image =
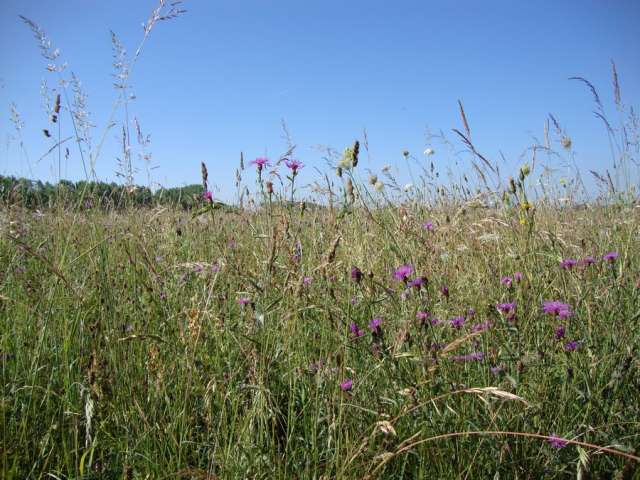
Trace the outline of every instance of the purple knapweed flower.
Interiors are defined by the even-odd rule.
[[[562,340],[565,336],[566,331],[566,327],[563,325],[557,325],[554,331],[554,335],[557,340]]]
[[[515,311],[516,306],[515,302],[509,302],[505,303],[500,303],[495,305],[497,309],[498,310],[503,313],[506,314],[510,313],[511,311]]]
[[[291,170],[294,175],[297,174],[298,170],[304,167],[303,163],[297,160],[291,159],[286,159],[284,163]]]
[[[270,166],[270,163],[267,158],[263,157],[259,157],[249,163],[257,167],[258,171],[260,171],[265,167]]]
[[[375,318],[370,321],[368,325],[372,332],[376,333],[380,331],[380,327],[382,323],[382,319],[378,318]]]
[[[362,337],[365,333],[358,327],[356,323],[351,323],[349,327],[349,330],[353,335],[356,338]]]
[[[393,275],[397,280],[406,281],[407,277],[413,273],[413,268],[410,264],[406,264],[399,267],[394,271]]]
[[[313,278],[308,276],[303,278],[303,284],[307,286],[311,284],[313,282]]]
[[[484,359],[484,352],[482,352],[478,351],[463,355],[456,355],[451,357],[452,360],[457,361],[480,361]]]
[[[424,223],[423,222],[422,228],[428,231],[432,231],[434,230],[434,226],[432,222],[433,221],[428,221]]]
[[[568,443],[568,441],[567,440],[557,436],[553,433],[548,439],[549,444],[554,448],[557,449],[561,449],[565,447]]]
[[[518,271],[513,274],[513,276],[514,280],[518,283],[520,283],[522,281],[523,277],[523,273]]]
[[[418,311],[416,314],[416,319],[419,320],[424,323],[430,316],[429,312],[423,311]]]
[[[207,201],[212,202],[213,198],[213,195],[211,191],[205,191],[203,195],[203,199]]]
[[[449,291],[449,289],[447,285],[443,285],[442,287],[441,285],[440,291],[443,296],[448,299],[450,294]]]
[[[612,263],[618,258],[619,254],[619,253],[615,251],[612,251],[607,253],[601,258],[605,261]]]
[[[354,266],[351,270],[351,279],[357,283],[358,283],[362,280],[363,276],[362,272],[358,267]]]
[[[462,316],[458,316],[453,318],[449,321],[451,326],[456,329],[459,329],[463,327],[465,322],[465,318]]]
[[[478,323],[473,325],[471,329],[472,333],[482,332],[482,331],[490,329],[492,327],[492,323],[490,321],[486,321],[484,322]]]
[[[237,301],[238,304],[243,306],[248,304],[250,303],[250,299],[247,297],[240,297]]]
[[[420,276],[419,276],[415,278],[415,279],[408,282],[407,285],[409,288],[413,288],[420,289],[427,281],[426,277]]]
[[[561,261],[560,265],[562,269],[569,270],[571,269],[578,264],[578,261],[574,259],[568,258]]]
[[[502,285],[504,285],[508,288],[510,288],[512,285],[513,280],[511,277],[507,276],[503,276],[500,281]]]
[[[542,308],[544,313],[557,315],[561,318],[566,318],[573,315],[570,305],[554,300],[552,301],[544,301]]]
[[[346,392],[352,390],[353,385],[353,381],[352,380],[347,378],[347,379],[340,383],[340,387],[342,391]]]
[[[576,341],[577,340],[573,340],[568,342],[564,345],[564,350],[567,352],[572,352],[576,350],[580,347],[580,342]]]
[[[579,261],[580,265],[587,266],[589,266],[594,264],[598,261],[592,256],[587,256]]]
[[[430,321],[430,322],[432,326],[436,326],[442,323],[441,320],[435,317],[432,317]]]
[[[502,366],[497,365],[495,366],[491,366],[490,368],[490,372],[494,375],[499,375],[502,371],[503,370]]]

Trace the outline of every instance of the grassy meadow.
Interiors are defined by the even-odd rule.
[[[449,135],[429,136],[424,154],[399,150],[396,166],[371,171],[367,133],[342,153],[327,148],[326,168],[309,181],[312,164],[303,165],[283,122],[287,150],[278,157],[239,161],[234,202],[221,203],[213,192],[206,166],[193,162],[194,175],[201,169],[202,185],[162,190],[151,182],[150,141],[129,109],[133,96],[128,80],[155,25],[185,13],[177,4],[160,0],[145,25],[139,48],[130,56],[112,31],[116,100],[102,135],[91,123],[81,86],[41,27],[25,17],[54,81],[41,87],[48,120],[43,131],[52,148],[42,157],[60,177],[55,185],[3,177],[0,183],[0,478],[9,479],[439,479],[640,478],[640,205],[638,195],[640,141],[638,116],[622,102],[617,73],[612,63],[613,99],[619,124],[608,119],[600,96],[586,78],[572,78],[593,97],[594,109],[610,143],[613,168],[581,171],[569,134],[552,114],[546,119],[544,137],[525,149],[517,168],[484,156],[473,142],[463,104],[459,102],[460,126]],[[117,166],[119,185],[96,183],[95,167],[114,126],[122,146]],[[87,181],[62,181],[62,162],[81,164]],[[12,118],[23,157],[28,158],[21,134],[26,125],[12,105]],[[150,185],[134,186],[146,167]]]
[[[640,210],[636,204],[561,208],[551,206],[483,207],[474,202],[431,210],[417,202],[373,209],[355,206],[346,213],[337,209],[280,203],[251,211],[207,208],[204,216],[165,209],[102,210],[29,212],[10,208],[3,210],[1,309],[3,478],[565,478],[637,478],[640,428],[639,374],[640,276],[638,271]]]

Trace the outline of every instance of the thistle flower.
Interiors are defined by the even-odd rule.
[[[556,315],[561,318],[566,318],[573,315],[570,305],[555,300],[553,301],[544,301],[542,308],[544,313]]]
[[[406,281],[407,277],[411,274],[413,273],[413,268],[410,264],[406,264],[401,266],[396,269],[393,275],[397,280]]]
[[[451,326],[456,329],[460,329],[464,326],[465,322],[465,318],[462,316],[458,316],[453,318],[449,321]]]
[[[513,277],[516,282],[519,283],[522,281],[523,277],[523,276],[522,272],[518,272],[520,271],[513,273]]]
[[[515,302],[511,302],[507,303],[500,303],[495,305],[497,309],[498,310],[503,313],[506,314],[510,313],[511,311],[515,311],[516,306]]]
[[[512,285],[513,280],[511,277],[507,276],[503,276],[500,281],[502,285],[504,285],[508,288],[510,288]]]
[[[554,335],[557,340],[562,340],[565,336],[566,331],[566,327],[563,325],[557,325],[554,331]]]
[[[616,260],[619,255],[619,253],[615,251],[612,251],[607,253],[601,258],[605,261],[612,263]]]
[[[568,258],[561,261],[560,265],[562,269],[569,270],[571,269],[579,263],[574,259]]]
[[[264,167],[270,166],[270,163],[267,158],[263,157],[259,157],[254,160],[250,162],[250,164],[255,165],[260,173]]]
[[[286,159],[284,162],[287,167],[291,170],[294,175],[297,174],[298,170],[304,167],[303,163],[297,160],[291,159]]]
[[[247,297],[240,297],[237,301],[238,304],[243,306],[248,304],[250,303],[250,299]]]
[[[359,328],[355,322],[350,324],[349,329],[350,333],[356,338],[362,337],[365,333]]]
[[[593,257],[591,256],[587,256],[579,261],[580,264],[586,266],[592,265],[596,263],[597,260]]]
[[[353,385],[353,381],[352,380],[347,378],[340,383],[340,387],[342,391],[346,392],[352,390]]]
[[[434,226],[432,222],[433,221],[428,221],[424,223],[423,222],[422,228],[428,231],[432,231],[434,230]]]
[[[407,283],[407,287],[412,288],[420,289],[427,281],[426,277],[421,276],[417,276],[414,280],[410,281]]]
[[[370,329],[371,329],[373,333],[378,333],[381,329],[382,319],[378,318],[375,318],[370,321],[368,325]]]
[[[565,447],[568,443],[568,441],[555,435],[556,434],[552,434],[548,439],[549,444],[554,448],[557,449],[561,449]]]
[[[576,350],[580,347],[580,342],[576,341],[577,340],[573,340],[568,342],[564,345],[565,352],[572,352]]]

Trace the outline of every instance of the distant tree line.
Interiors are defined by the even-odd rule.
[[[154,192],[147,187],[122,185],[111,182],[82,181],[74,182],[66,180],[61,180],[55,184],[27,179],[0,175],[0,206],[6,206],[15,205],[30,209],[44,209],[58,206],[71,207],[78,206],[84,208],[120,209],[131,207],[153,207],[158,205],[176,207],[188,210],[201,204],[203,191],[202,184],[194,184],[183,187],[169,188],[160,188]]]

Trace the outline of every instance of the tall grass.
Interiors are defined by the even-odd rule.
[[[445,135],[433,137],[420,163],[407,151],[404,156],[413,184],[403,186],[393,169],[364,171],[358,157],[368,153],[367,135],[339,154],[328,148],[326,161],[335,173],[322,173],[309,189],[301,181],[293,141],[279,158],[246,165],[242,156],[236,176],[237,203],[231,207],[206,194],[192,212],[163,207],[81,208],[83,202],[34,212],[16,204],[4,205],[0,217],[0,357],[2,376],[2,478],[565,478],[636,478],[640,471],[640,270],[640,211],[632,180],[615,183],[609,171],[593,172],[603,186],[599,198],[586,201],[579,174],[561,184],[541,165],[540,154],[571,161],[571,141],[554,116],[544,141],[526,150],[531,155],[512,179],[475,146],[463,103],[459,104],[462,126],[453,133],[467,149],[469,169],[445,181],[429,159],[434,148],[449,144]],[[607,126],[621,180],[638,160],[631,124],[625,121],[617,131],[598,109]],[[76,133],[75,139],[90,173],[102,147],[84,151],[88,143]],[[131,185],[133,159],[122,157],[123,181]],[[45,34],[31,21],[44,53],[52,55]],[[161,2],[172,14],[154,10],[155,22],[182,13]],[[126,154],[131,120],[125,112],[123,146]],[[206,166],[202,165],[203,191],[209,190]],[[615,69],[616,104],[622,108]],[[119,88],[125,93],[129,68]]]

